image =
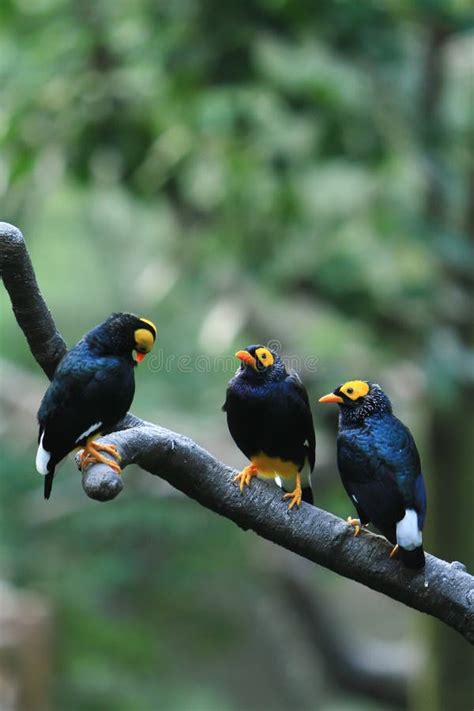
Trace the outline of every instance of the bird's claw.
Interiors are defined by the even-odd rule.
[[[105,464],[115,471],[116,474],[121,474],[121,468],[118,461],[121,461],[121,457],[116,446],[114,445],[108,445],[95,442],[89,442],[79,456],[79,461],[80,469],[83,471],[94,463],[101,463]],[[100,453],[102,451],[114,457],[117,461]]]
[[[397,543],[391,550],[389,556],[390,559],[396,557],[398,553],[399,549],[399,545]]]
[[[346,521],[350,526],[354,527],[354,537],[358,537],[362,533],[370,533],[367,528],[369,524],[361,524],[360,518],[354,518],[349,515],[346,519]]]
[[[248,465],[248,466],[244,468],[241,472],[234,477],[233,482],[238,481],[240,490],[242,492],[245,486],[249,486],[251,481],[254,476],[257,476],[257,472],[256,468],[252,465]]]
[[[352,516],[348,516],[346,520],[349,525],[353,527],[354,527],[354,537],[358,537],[360,535],[361,531],[361,524],[360,519],[351,517]]]
[[[107,453],[111,455],[119,462],[120,462],[122,458],[116,446],[114,445],[110,445],[94,442],[94,448]]]
[[[301,487],[297,487],[291,492],[286,493],[283,497],[283,499],[291,499],[288,506],[288,510],[291,510],[295,505],[300,506],[302,499],[302,491]]]

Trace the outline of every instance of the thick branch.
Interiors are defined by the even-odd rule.
[[[148,423],[109,435],[103,441],[116,445],[122,457],[122,466],[135,463],[152,474],[159,476],[204,506],[232,520],[244,530],[251,529],[261,536],[335,572],[385,594],[423,612],[433,615],[458,631],[470,642],[474,644],[474,577],[468,574],[461,563],[448,563],[428,554],[425,575],[411,573],[399,562],[389,558],[390,544],[381,537],[367,534],[354,538],[352,529],[342,520],[329,513],[304,503],[298,511],[289,511],[278,489],[256,480],[242,495],[233,480],[234,471],[218,461],[189,438]],[[121,488],[120,478],[106,465],[94,464],[83,474],[83,486],[87,494],[95,498],[107,498],[113,486]]]
[[[329,569],[441,620],[474,644],[474,580],[460,563],[447,563],[428,554],[425,575],[408,572],[400,563],[388,558],[389,544],[380,537],[367,534],[356,540],[345,522],[329,513],[303,503],[300,510],[290,512],[279,491],[256,480],[242,495],[232,480],[234,472],[186,437],[142,421],[132,415],[128,415],[114,432],[103,439],[118,446],[123,467],[135,462],[144,469],[167,480],[175,487],[208,508],[228,518],[245,530],[251,529],[261,536]],[[29,257],[21,233],[13,226],[0,223],[0,266],[16,317],[28,340],[32,354],[50,378],[65,350],[65,345],[40,294]],[[122,480],[107,465],[94,464],[83,473],[83,486],[88,496],[100,500],[113,499],[123,487]]]
[[[16,319],[26,338],[33,356],[50,380],[57,365],[66,351],[66,344],[57,330],[50,312],[40,292],[32,265],[22,234],[19,229],[8,223],[0,222],[0,275],[9,294]]]

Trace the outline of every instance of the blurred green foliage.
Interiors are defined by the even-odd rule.
[[[237,466],[240,460],[228,440],[219,410],[231,368],[181,368],[167,357],[228,355],[247,342],[278,340],[285,354],[298,355],[313,398],[351,376],[380,380],[393,397],[398,412],[415,431],[427,468],[440,459],[434,447],[433,420],[453,429],[471,423],[474,374],[471,307],[473,262],[472,150],[472,8],[468,0],[382,0],[378,2],[253,0],[243,3],[202,0],[71,2],[64,0],[6,0],[0,10],[0,114],[2,218],[18,225],[25,233],[40,284],[58,324],[69,344],[113,310],[134,310],[156,320],[159,328],[159,360],[140,370],[135,412],[188,433]],[[76,710],[235,709],[288,708],[288,689],[274,662],[260,663],[271,652],[259,644],[246,612],[269,584],[250,552],[255,542],[186,500],[155,499],[139,486],[108,507],[83,502],[72,463],[57,480],[52,521],[37,522],[41,486],[33,473],[33,437],[26,459],[9,440],[3,442],[1,561],[12,580],[45,592],[57,615],[55,694],[57,708]],[[433,522],[441,494],[449,511],[460,513],[455,535],[440,540],[429,525],[428,540],[435,553],[468,561],[473,551],[464,525],[471,483],[464,453],[461,462],[449,451],[460,482],[449,503],[442,472],[428,474]],[[18,364],[37,370],[1,292],[2,354]],[[315,411],[321,461],[334,469],[335,413]],[[348,506],[336,476],[320,484],[319,504],[346,516]],[[317,709],[345,708],[343,699],[326,690]],[[305,373],[304,357],[316,356],[319,371]],[[430,696],[431,708],[442,708],[449,679],[437,702]]]

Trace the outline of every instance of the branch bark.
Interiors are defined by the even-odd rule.
[[[298,511],[289,511],[278,489],[257,480],[242,494],[233,482],[235,471],[224,465],[187,437],[152,424],[144,422],[138,426],[108,435],[102,441],[116,445],[122,457],[122,466],[135,463],[153,475],[162,477],[175,487],[211,510],[233,521],[244,530],[252,530],[259,535],[324,567],[367,586],[420,611],[433,615],[461,633],[469,641],[474,644],[474,577],[468,574],[461,562],[448,563],[428,554],[425,575],[410,572],[400,563],[388,558],[391,546],[383,537],[367,534],[355,539],[352,529],[342,520],[327,512],[304,503]],[[122,489],[122,479],[105,464],[93,464],[83,473],[83,488],[90,497],[102,500],[110,499]]]
[[[460,562],[448,563],[428,554],[425,575],[413,573],[387,556],[391,546],[382,537],[368,534],[356,539],[345,522],[330,513],[303,503],[298,511],[289,511],[277,488],[256,480],[242,495],[233,481],[234,471],[220,462],[190,439],[128,414],[114,432],[103,438],[105,442],[116,445],[122,457],[123,468],[134,462],[150,473],[165,479],[173,486],[209,509],[233,521],[244,530],[250,530],[271,541],[343,576],[361,583],[411,607],[440,619],[474,644],[474,579]],[[0,265],[17,319],[28,340],[32,354],[50,377],[66,348],[39,291],[27,250],[20,232],[10,225],[0,222]],[[105,464],[93,464],[83,474],[83,489],[89,497],[102,501],[114,499],[123,488],[123,479]]]
[[[51,379],[57,365],[66,352],[66,344],[57,330],[53,319],[39,289],[32,264],[22,234],[19,229],[8,223],[0,222],[0,275],[9,294],[16,319],[26,338],[31,351],[34,357],[47,376]]]

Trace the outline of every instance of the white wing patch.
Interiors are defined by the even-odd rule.
[[[37,452],[36,459],[36,468],[39,473],[44,476],[48,475],[48,464],[52,455],[43,448],[43,444],[44,432],[41,436]]]
[[[82,440],[86,438],[92,433],[100,428],[100,427],[103,423],[99,421],[99,422],[96,423],[92,425],[77,438],[75,442],[76,444],[80,442]]]
[[[397,543],[403,548],[407,550],[413,550],[422,545],[422,534],[418,526],[418,519],[416,511],[413,509],[406,509],[405,515],[403,519],[396,524],[396,533]]]
[[[358,501],[355,495],[353,494],[352,493],[352,498],[355,503],[356,503],[357,505]]]

